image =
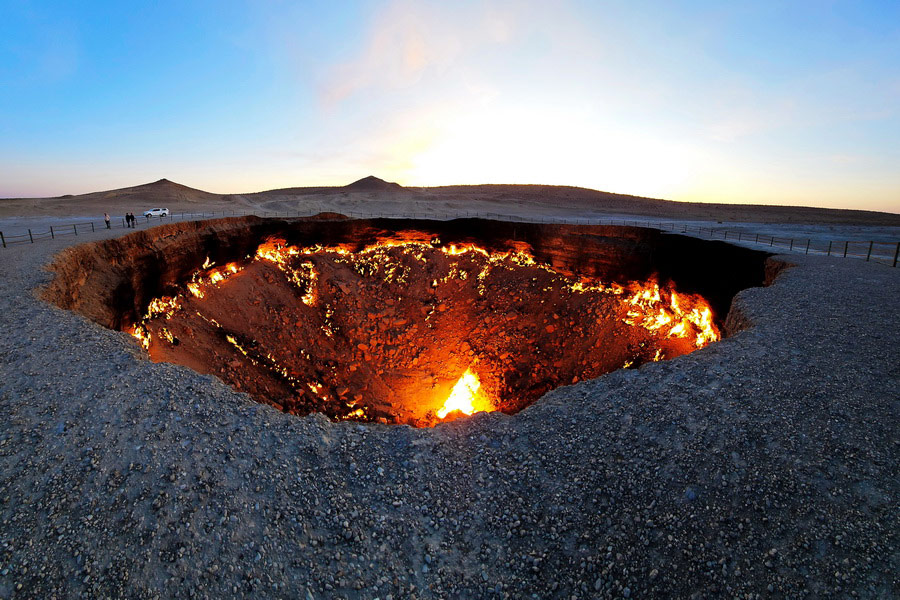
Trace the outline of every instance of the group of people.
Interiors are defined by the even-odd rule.
[[[135,228],[136,224],[136,218],[134,214],[129,212],[125,216],[126,227],[131,228]],[[111,218],[108,213],[104,213],[104,221],[107,229],[111,229]],[[149,222],[149,216],[148,219]]]

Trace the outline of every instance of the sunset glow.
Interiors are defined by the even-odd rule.
[[[492,183],[535,183],[569,185],[675,200],[804,205],[900,211],[900,64],[897,44],[900,7],[896,2],[754,3],[745,5],[602,2],[387,2],[306,4],[226,3],[212,11],[202,4],[163,2],[139,9],[117,3],[93,3],[88,7],[56,2],[7,6],[2,22],[0,122],[0,197],[45,196],[113,189],[163,177],[212,192],[243,192],[306,185],[342,185],[369,173],[410,186]]]

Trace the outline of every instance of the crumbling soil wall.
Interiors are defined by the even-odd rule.
[[[355,244],[362,247],[395,230],[431,231],[445,243],[476,243],[488,249],[509,250],[511,240],[530,244],[535,258],[564,273],[601,278],[610,282],[642,281],[657,273],[661,280],[673,280],[684,291],[702,295],[711,303],[717,319],[725,319],[732,298],[741,289],[764,283],[764,259],[768,254],[717,242],[705,241],[643,228],[603,226],[582,226],[500,222],[477,219],[461,219],[450,221],[402,220],[350,220],[338,215],[324,215],[319,218],[286,220],[245,217],[170,224],[105,241],[86,244],[64,250],[50,267],[57,275],[43,293],[44,300],[77,312],[106,327],[122,330],[137,322],[151,299],[170,293],[208,260],[221,264],[242,259],[253,252],[261,241],[269,236],[281,236],[291,244],[306,245]]]
[[[169,224],[108,240],[71,247],[60,253],[50,267],[56,276],[42,293],[42,298],[63,308],[77,312],[107,328],[124,329],[136,323],[152,298],[164,295],[185,281],[209,258],[216,261],[245,256],[255,251],[260,239],[279,230],[284,225],[255,217],[245,217]]]

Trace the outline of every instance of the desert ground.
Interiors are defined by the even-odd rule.
[[[900,270],[883,264],[793,253],[770,257],[768,285],[739,292],[722,324],[726,338],[691,354],[556,389],[519,414],[484,413],[431,428],[331,422],[320,415],[298,418],[253,402],[216,379],[172,364],[150,362],[133,338],[41,301],[37,293],[53,276],[44,268],[67,246],[130,233],[121,228],[0,248],[2,324],[0,362],[0,597],[257,598],[820,598],[892,598],[900,596],[900,395],[896,342],[900,337]],[[301,189],[219,196],[164,182],[71,198],[0,200],[2,229],[165,206],[174,212],[237,211],[450,214],[490,212],[530,219],[591,219],[602,215],[702,223],[731,223],[738,227],[897,241],[900,215],[815,209],[687,205],[567,188],[500,186],[405,189],[368,179],[348,188]]]
[[[616,194],[575,187],[528,185],[489,185],[407,188],[370,176],[345,186],[312,188],[292,188],[240,194],[216,194],[195,189],[164,179],[151,183],[123,189],[51,198],[22,198],[0,199],[0,218],[26,217],[39,218],[96,218],[106,212],[118,217],[129,211],[138,214],[152,207],[168,207],[173,213],[214,211],[292,213],[310,215],[326,211],[408,215],[425,213],[433,215],[463,215],[468,212],[495,213],[532,217],[623,218],[734,223],[830,225],[877,227],[900,227],[900,214],[869,211],[828,209],[782,206],[718,204],[677,202]]]
[[[644,198],[573,187],[529,185],[490,185],[407,188],[369,176],[345,186],[279,189],[252,193],[214,194],[162,179],[148,184],[115,190],[48,198],[0,198],[0,231],[13,240],[24,242],[31,228],[39,240],[48,237],[51,225],[67,234],[73,223],[102,227],[104,213],[110,213],[114,227],[123,225],[126,211],[138,215],[137,228],[146,228],[160,221],[141,218],[142,212],[155,207],[170,208],[171,221],[252,214],[263,216],[308,216],[323,212],[338,212],[349,216],[420,217],[443,219],[472,216],[510,220],[577,223],[652,222],[686,227],[722,230],[782,238],[787,248],[787,239],[808,240],[823,253],[831,241],[836,249],[847,240],[851,245],[850,254],[865,254],[865,243],[875,241],[874,255],[883,262],[892,262],[896,244],[900,241],[900,213],[779,206],[694,203]]]

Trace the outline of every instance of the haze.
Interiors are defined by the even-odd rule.
[[[0,198],[76,194],[166,178],[212,192],[245,192],[302,185],[341,185],[370,173],[409,186],[491,183],[536,183],[570,185],[671,200],[798,205],[900,212],[900,3],[821,1],[731,3],[705,2],[227,2],[83,3],[0,1]]]

